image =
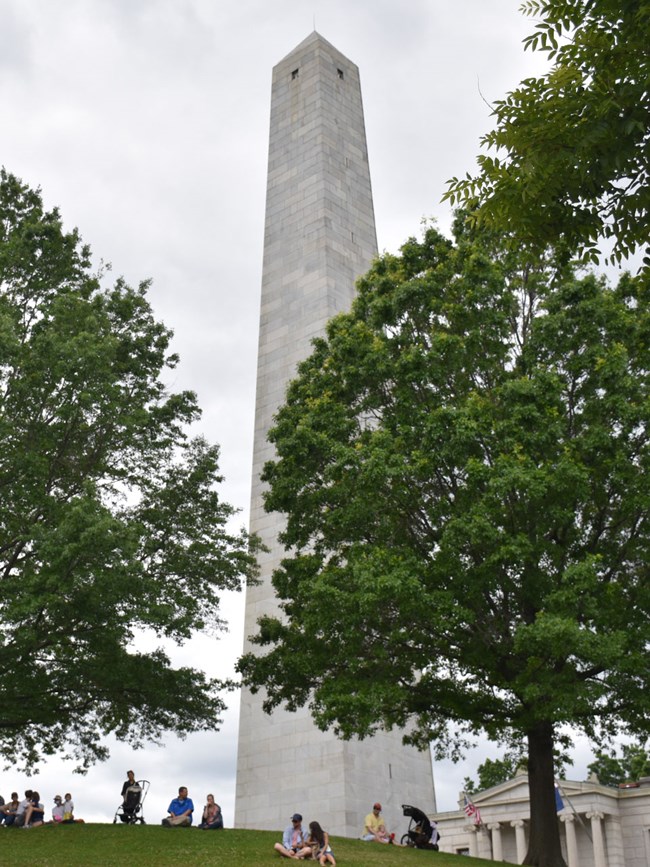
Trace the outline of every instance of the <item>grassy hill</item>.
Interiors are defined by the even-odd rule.
[[[281,832],[230,830],[219,832],[199,832],[195,829],[167,829],[160,826],[136,826],[97,824],[35,828],[26,833],[22,830],[0,827],[0,866],[11,867],[15,865],[38,865],[42,867],[150,867],[270,867],[292,863],[273,852],[273,844],[281,839]],[[339,866],[344,867],[423,867],[462,867],[469,862],[459,856],[383,845],[333,837],[332,846]],[[473,858],[472,867],[486,867],[494,862]]]

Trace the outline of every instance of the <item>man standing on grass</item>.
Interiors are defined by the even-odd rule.
[[[162,819],[162,825],[167,827],[180,826],[190,826],[192,822],[192,815],[194,808],[193,802],[188,796],[188,791],[187,787],[180,787],[178,793],[178,797],[172,800],[168,809],[169,817]]]

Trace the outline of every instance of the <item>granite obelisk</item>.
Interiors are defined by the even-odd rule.
[[[367,270],[377,251],[377,245],[363,111],[358,68],[315,31],[274,68],[273,73],[257,384],[250,529],[261,537],[269,552],[260,557],[261,585],[247,589],[244,636],[254,634],[259,616],[278,610],[269,577],[284,553],[276,538],[282,525],[280,516],[264,512],[260,471],[274,453],[266,438],[275,410],[283,402],[287,382],[295,375],[297,363],[309,354],[312,339],[323,332],[328,319],[351,304],[356,278]],[[430,757],[402,745],[400,733],[381,734],[367,741],[343,742],[315,728],[306,710],[292,714],[279,710],[268,716],[261,709],[262,698],[243,690],[239,734],[235,823],[239,828],[282,829],[296,810],[307,820],[318,819],[331,833],[357,837],[374,801],[381,801],[387,824],[397,831],[404,823],[400,804],[413,803],[427,812],[436,809]]]

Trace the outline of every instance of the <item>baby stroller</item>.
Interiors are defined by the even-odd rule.
[[[440,836],[434,823],[431,822],[424,812],[417,808],[409,805],[402,805],[403,815],[410,817],[409,827],[407,832],[401,839],[401,845],[416,848],[437,851],[439,851],[438,840]]]
[[[117,823],[118,819],[122,822],[128,824],[146,824],[142,811],[143,804],[150,786],[150,782],[146,780],[139,780],[127,788],[123,801],[118,807],[114,817],[113,824]]]

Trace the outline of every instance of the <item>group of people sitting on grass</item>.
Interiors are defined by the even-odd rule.
[[[308,831],[302,828],[302,815],[295,812],[291,819],[291,824],[284,830],[282,843],[276,843],[274,849],[284,857],[296,860],[313,859],[318,860],[323,867],[328,864],[337,865],[330,845],[328,833],[324,831],[317,821],[310,822]],[[381,812],[381,804],[377,802],[373,805],[372,812],[365,817],[363,830],[360,839],[368,842],[372,841],[388,844],[395,844],[395,834],[387,831]]]
[[[27,829],[50,824],[67,824],[84,821],[74,818],[74,805],[70,792],[63,797],[55,795],[51,821],[45,821],[45,811],[38,792],[28,789],[22,802],[18,798],[18,794],[14,792],[7,804],[0,795],[0,824]],[[282,843],[275,843],[275,850],[285,857],[298,860],[315,859],[324,867],[328,864],[335,866],[336,862],[329,841],[329,836],[317,821],[312,821],[307,832],[302,826],[302,815],[294,813],[290,824],[284,831]],[[168,816],[161,820],[164,827],[190,827],[193,821],[194,805],[186,786],[180,786],[178,796],[171,801],[168,810]],[[395,835],[387,832],[381,814],[381,804],[375,802],[372,813],[366,816],[361,840],[393,843]],[[224,828],[222,813],[212,794],[208,794],[198,829],[205,830],[218,830]],[[129,771],[121,793],[125,803],[128,790],[135,782],[133,772]]]
[[[309,822],[309,832],[302,828],[302,815],[295,812],[291,818],[291,824],[284,830],[282,843],[276,843],[274,849],[284,857],[296,860],[313,859],[318,860],[323,867],[327,864],[337,865],[329,841],[329,834],[325,832],[317,821]]]
[[[11,800],[6,803],[0,795],[0,823],[6,826],[27,829],[46,825],[69,824],[83,821],[74,818],[74,804],[70,793],[66,793],[63,799],[60,795],[55,795],[51,821],[45,819],[45,807],[40,801],[40,794],[35,790],[27,789],[23,800],[19,800],[17,792],[11,793]]]
[[[178,796],[172,800],[168,808],[168,816],[162,819],[162,825],[166,827],[190,827],[193,821],[194,805],[192,800],[189,796],[187,787],[181,786],[178,791]],[[213,794],[207,794],[206,803],[203,809],[201,822],[196,827],[202,830],[216,830],[223,829],[223,820],[220,806],[216,803]]]

